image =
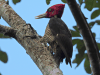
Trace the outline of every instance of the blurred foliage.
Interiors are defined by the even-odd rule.
[[[60,0],[64,3],[67,3],[66,0]]]
[[[92,11],[91,18],[92,19],[93,19],[99,16],[100,14],[100,9],[95,10],[93,13]]]
[[[7,63],[8,59],[7,53],[2,51],[0,48],[0,61],[4,62],[2,63]],[[0,33],[0,38],[11,38],[8,36],[3,35],[5,34]],[[1,72],[0,75],[2,75]]]
[[[87,54],[84,54],[85,59],[84,66],[86,72],[90,74],[91,74],[91,71],[89,59]]]
[[[13,0],[11,1],[15,4],[21,1],[22,0]]]
[[[0,50],[0,59],[2,62],[7,63],[8,59],[8,57],[6,53],[6,52],[1,51],[1,48]],[[8,36],[3,35],[5,34],[0,33],[0,38],[11,38]]]
[[[87,53],[85,53],[86,49],[84,44],[83,39],[73,39],[72,42],[74,47],[75,44],[78,51],[78,54],[76,54],[76,58],[74,59],[72,63],[76,63],[78,65],[74,68],[76,68],[80,65],[83,60],[85,60],[84,64],[84,68],[87,73],[89,74],[93,73],[91,71],[90,64]],[[73,26],[74,30],[70,30],[72,35],[72,37],[80,37],[81,36],[77,27],[78,26]],[[89,25],[91,29],[95,24],[96,22],[99,26],[100,22],[99,20],[95,20],[97,21],[91,22],[90,21]],[[97,43],[99,49],[100,51],[100,43]],[[93,36],[96,37],[96,33],[93,33]]]
[[[96,0],[84,0],[85,5],[85,9],[86,8],[90,11],[94,8],[96,4]]]
[[[77,26],[73,26],[74,30],[70,30],[73,37],[81,37],[79,32]]]
[[[77,64],[76,69],[78,67],[83,60],[85,60],[84,64],[84,68],[87,73],[90,74],[92,73],[91,70],[90,64],[88,56],[86,52],[87,52],[84,44],[83,39],[73,39],[72,41],[74,46],[75,44],[78,51],[78,54],[76,54],[76,58],[73,60],[74,61],[72,62]],[[94,19],[100,15],[100,0],[78,0],[80,4],[80,7],[82,4],[86,4],[85,5],[84,9],[85,7],[88,11],[92,11],[93,8],[99,8],[95,10],[94,10],[91,15],[91,19]],[[79,36],[80,34],[77,27],[78,26],[73,26],[74,30],[71,30],[72,36],[75,37],[81,37]],[[100,25],[100,20],[96,20],[89,23],[90,28],[94,28],[93,27],[95,24],[97,25]],[[100,51],[100,43],[97,43],[99,49]],[[93,33],[93,36],[96,37],[96,33]]]
[[[0,33],[0,38],[12,38],[8,36],[3,35],[5,34]]]
[[[3,63],[7,63],[8,59],[8,57],[6,53],[6,52],[1,51],[1,48],[0,51],[0,61],[5,62]]]
[[[49,5],[51,0],[46,0],[47,5]]]

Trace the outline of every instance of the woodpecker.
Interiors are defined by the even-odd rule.
[[[54,52],[51,54],[53,54],[55,61],[57,64],[59,68],[60,62],[63,62],[63,59],[66,58],[66,63],[67,65],[69,61],[70,66],[72,67],[71,63],[71,59],[73,50],[72,37],[72,36],[67,26],[61,19],[65,5],[66,4],[57,4],[55,5],[54,5],[47,9],[46,13],[42,14],[38,16],[36,16],[36,19],[45,18],[51,18],[46,28],[44,36],[40,39],[40,42],[45,43],[49,43],[49,45],[50,45],[52,49],[51,52]]]

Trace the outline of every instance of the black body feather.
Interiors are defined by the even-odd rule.
[[[54,52],[54,56],[55,60],[59,67],[61,61],[62,63],[63,61],[63,59],[66,58],[66,63],[67,65],[69,61],[71,67],[71,62],[70,58],[72,57],[73,48],[72,41],[72,37],[70,32],[68,28],[64,22],[59,18],[51,18],[48,25],[47,26],[46,31],[45,29],[45,34],[41,40],[41,42],[49,43],[52,48],[52,52]]]

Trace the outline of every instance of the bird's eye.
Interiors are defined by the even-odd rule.
[[[46,10],[49,12],[51,12],[51,8],[50,8]]]

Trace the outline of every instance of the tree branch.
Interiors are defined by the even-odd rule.
[[[3,34],[11,37],[15,37],[16,31],[16,30],[10,27],[4,26],[0,24],[0,33],[4,33]]]
[[[97,46],[96,42],[91,31],[87,22],[82,13],[77,4],[75,0],[66,0],[66,1],[68,4],[70,8],[75,19],[77,23],[77,25],[79,29],[79,30],[82,35],[84,39],[84,42],[88,53],[90,64],[91,62],[91,66],[93,73],[93,75],[100,75],[99,59],[99,50]]]
[[[28,54],[36,64],[41,71],[44,75],[63,75],[61,70],[58,68],[57,69],[57,65],[54,60],[52,55],[51,54],[49,50],[48,51],[46,46],[45,48],[39,41],[40,38],[36,31],[32,28],[30,24],[26,24],[26,22],[13,10],[10,6],[6,4],[5,0],[0,0],[0,14],[1,16],[12,28],[17,30],[16,34],[15,35],[16,38],[15,38],[25,49]],[[26,36],[31,36],[35,37],[34,36],[36,37],[33,39],[30,37],[24,37]]]

